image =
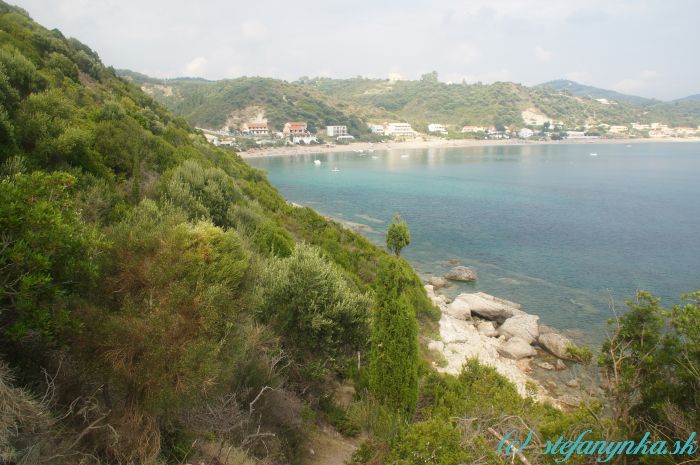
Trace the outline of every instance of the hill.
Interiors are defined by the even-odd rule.
[[[546,120],[562,121],[570,129],[589,124],[620,124],[660,122],[674,126],[697,126],[700,122],[700,104],[694,101],[663,102],[625,95],[568,81],[557,81],[533,87],[507,82],[487,84],[446,83],[438,81],[436,73],[427,74],[420,80],[409,80],[302,78],[292,83],[268,78],[243,78],[219,81],[176,79],[161,81],[124,71],[123,75],[138,84],[158,101],[193,124],[213,128],[236,125],[245,120],[267,117],[278,130],[285,121],[297,119],[307,120],[312,128],[321,128],[327,124],[347,124],[351,133],[359,137],[366,136],[365,123],[381,123],[389,121],[407,121],[420,131],[425,132],[429,123],[442,123],[456,133],[465,125],[521,127]],[[600,102],[598,98],[608,98],[609,102]]]
[[[625,94],[614,91],[581,84],[577,82],[569,80],[555,80],[540,84],[534,87],[553,89],[560,91],[565,91],[575,96],[592,98],[597,99],[605,99],[620,102],[625,102],[639,105],[648,104],[656,100],[637,96]]]

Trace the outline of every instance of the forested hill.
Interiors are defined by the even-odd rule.
[[[407,121],[420,131],[425,131],[429,123],[440,123],[457,132],[464,125],[499,125],[521,127],[538,118],[560,121],[570,128],[599,123],[620,124],[661,122],[673,126],[698,126],[700,122],[700,103],[692,99],[670,102],[664,102],[619,94],[567,81],[556,81],[533,87],[507,82],[487,84],[445,83],[438,80],[436,73],[427,74],[419,80],[409,80],[302,78],[292,83],[268,78],[242,78],[218,81],[185,78],[179,79],[159,80],[128,71],[118,72],[140,86],[157,100],[193,124],[211,128],[234,127],[241,122],[258,117],[267,117],[277,130],[284,122],[298,119],[307,120],[315,128],[330,124],[347,124],[351,133],[361,135],[362,122]],[[607,102],[597,99],[608,98]]]

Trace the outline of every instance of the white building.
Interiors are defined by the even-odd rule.
[[[647,124],[634,123],[631,125],[633,129],[640,131],[649,130],[651,125]]]
[[[384,134],[391,136],[395,139],[402,139],[413,138],[416,136],[416,132],[412,128],[410,124],[406,123],[390,123],[384,126]]]
[[[587,137],[584,131],[566,131],[568,140],[569,139],[582,139]]]
[[[527,139],[534,135],[534,131],[528,128],[522,128],[518,133],[518,135],[520,138]]]
[[[428,132],[433,133],[439,133],[443,135],[447,135],[449,133],[448,132],[444,125],[435,123],[433,123],[428,125]]]
[[[628,127],[626,126],[613,125],[607,130],[611,133],[618,134],[624,133],[628,131]]]
[[[383,125],[370,124],[369,127],[370,131],[374,134],[380,135],[384,135],[385,134],[385,130]]]
[[[327,136],[332,137],[338,137],[347,136],[348,134],[347,130],[347,126],[343,125],[336,125],[334,126],[327,126],[326,128]]]
[[[269,134],[269,130],[268,126],[266,122],[248,122],[243,125],[242,130],[243,134],[248,134],[254,136],[264,136]]]

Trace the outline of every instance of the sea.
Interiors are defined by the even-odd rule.
[[[523,304],[523,309],[584,344],[599,344],[606,336],[608,319],[622,312],[638,290],[646,289],[662,299],[662,306],[677,304],[682,294],[700,289],[700,143],[634,143],[624,144],[572,144],[487,146],[454,148],[398,149],[359,153],[355,151],[248,159],[250,164],[267,172],[268,178],[287,200],[310,207],[349,226],[383,247],[386,228],[396,212],[408,222],[411,233],[411,244],[403,253],[423,278],[442,275],[456,263],[472,267],[479,274],[475,283],[454,285],[446,290],[447,295],[481,291]]]

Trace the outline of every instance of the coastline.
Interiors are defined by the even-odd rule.
[[[509,139],[503,140],[493,140],[459,139],[455,140],[433,139],[422,140],[373,143],[363,142],[356,142],[345,145],[337,145],[330,147],[324,145],[304,146],[300,145],[257,149],[237,153],[244,159],[249,159],[282,156],[292,156],[327,153],[347,152],[372,149],[376,151],[421,149],[430,148],[451,148],[474,147],[547,145],[598,145],[648,143],[685,143],[700,142],[700,137],[692,138],[631,138],[609,139],[574,139],[558,141],[543,141],[513,140]]]

